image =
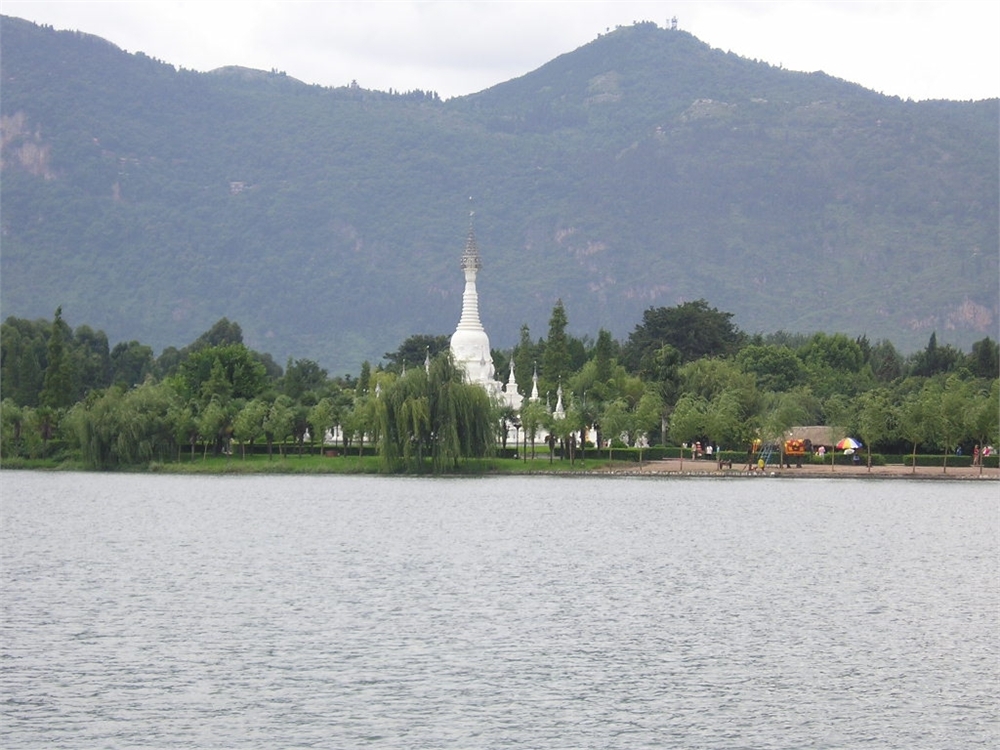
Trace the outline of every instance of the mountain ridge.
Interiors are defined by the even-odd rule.
[[[309,357],[338,372],[378,358],[409,335],[453,331],[461,306],[460,256],[468,222],[468,195],[475,196],[475,228],[485,261],[480,283],[483,321],[495,346],[512,347],[523,322],[540,335],[555,300],[563,298],[573,331],[593,337],[601,326],[623,339],[648,307],[704,298],[750,332],[821,330],[888,339],[905,351],[922,347],[930,333],[961,347],[997,331],[997,281],[997,102],[904,102],[822,74],[787,71],[713,49],[687,33],[646,24],[619,28],[520,77],[443,103],[431,92],[389,93],[308,85],[275,71],[185,71],[90,36],[49,30],[3,16],[2,88],[3,316],[46,317],[60,303],[68,317],[106,330],[112,339],[139,339],[158,348],[181,345],[222,317],[240,321],[248,343],[279,358]]]

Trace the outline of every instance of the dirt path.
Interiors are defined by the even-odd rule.
[[[944,471],[941,466],[918,466],[915,471],[910,467],[898,465],[874,466],[869,470],[865,465],[855,466],[805,464],[799,469],[793,463],[791,469],[769,464],[762,474],[768,476],[830,478],[894,478],[1000,480],[1000,468],[958,467],[950,466]],[[745,476],[760,475],[759,471],[747,472],[745,464],[733,463],[732,468],[718,469],[714,460],[664,459],[644,463],[640,466],[624,463],[608,469],[611,473],[634,474],[655,474],[721,476]]]

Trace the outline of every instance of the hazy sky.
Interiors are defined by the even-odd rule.
[[[131,52],[139,51],[180,67],[203,71],[226,65],[279,70],[308,83],[342,87],[354,80],[367,89],[435,90],[444,98],[475,92],[524,74],[590,41],[609,28],[647,19],[665,27],[675,15],[680,26],[711,46],[795,70],[820,70],[880,92],[905,98],[981,99],[1000,96],[1000,2],[948,0],[845,1],[841,0],[627,0],[588,2],[583,0],[477,1],[368,0],[364,2],[320,0],[199,0],[0,0],[2,14],[98,35]]]

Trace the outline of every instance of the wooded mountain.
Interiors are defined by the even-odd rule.
[[[623,340],[648,309],[703,298],[748,332],[835,332],[889,339],[904,352],[922,347],[930,337],[962,347],[996,332],[1000,315],[998,102],[901,101],[825,75],[791,72],[711,48],[686,32],[641,23],[610,32],[526,75],[474,95],[442,101],[431,92],[396,93],[306,85],[281,73],[232,68],[197,74],[98,39],[5,17],[0,20],[2,316],[50,317],[59,304],[66,319],[106,330],[111,341],[137,339],[156,348],[182,346],[223,316],[240,322],[247,345],[276,357],[313,358],[335,373],[356,372],[362,359],[379,360],[411,334],[451,334],[460,314],[463,282],[459,261],[469,224],[469,196],[475,196],[474,224],[484,264],[479,283],[481,316],[495,347],[510,348],[524,322],[539,337],[557,299],[563,299],[572,331],[594,337],[601,326]]]

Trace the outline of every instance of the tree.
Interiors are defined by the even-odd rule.
[[[595,380],[604,384],[611,379],[616,358],[616,345],[608,330],[600,328],[593,352],[593,360],[595,364]]]
[[[322,453],[326,432],[336,426],[335,408],[333,399],[329,397],[324,397],[309,409],[308,420],[311,427],[310,433],[313,443],[318,441],[320,455]]]
[[[836,440],[838,436],[846,437],[847,430],[852,420],[852,405],[848,397],[841,394],[835,394],[824,400],[823,407],[825,424],[830,427]],[[835,469],[836,450],[831,450],[831,470]]]
[[[637,439],[639,450],[639,462],[641,467],[643,450],[646,444],[646,438],[650,432],[659,429],[663,406],[658,390],[654,387],[646,387],[633,412],[632,427],[631,432]]]
[[[342,424],[344,440],[349,441],[356,438],[358,442],[358,453],[359,459],[363,454],[366,436],[374,436],[377,428],[376,417],[376,411],[377,395],[366,392],[358,393],[354,396],[350,410],[345,414]]]
[[[123,400],[123,391],[115,386],[100,393],[93,394],[91,398],[76,404],[68,413],[64,423],[68,428],[67,432],[72,436],[81,453],[81,458],[85,465],[93,469],[106,470],[113,468],[117,463],[117,456],[115,452],[115,442],[118,436],[119,418],[118,411]]]
[[[157,458],[163,459],[171,451],[174,443],[175,431],[169,417],[172,407],[177,403],[177,394],[169,385],[149,383],[127,391],[117,387],[111,387],[102,392],[93,392],[83,401],[76,404],[66,416],[67,433],[80,450],[83,461],[88,467],[103,470],[142,464]]]
[[[264,422],[269,410],[269,406],[267,402],[259,398],[255,398],[244,405],[235,416],[232,426],[233,430],[233,437],[237,439],[241,446],[242,459],[246,459],[246,449],[248,445],[252,449],[254,441],[264,435]]]
[[[763,440],[777,444],[780,455],[780,462],[784,464],[784,439],[789,429],[797,425],[802,425],[808,421],[808,410],[804,402],[808,393],[799,390],[782,393],[770,393],[765,398],[765,405],[762,411],[760,426],[760,433]]]
[[[682,364],[678,371],[679,391],[681,395],[688,394],[697,395],[709,400],[726,390],[732,388],[743,388],[756,390],[755,377],[742,371],[733,359],[703,358]]]
[[[375,400],[375,421],[380,460],[384,470],[393,471],[401,469],[421,470],[424,457],[430,455],[434,472],[456,465],[461,457],[483,457],[495,446],[498,414],[485,390],[478,385],[466,383],[463,372],[451,355],[450,350],[439,354],[430,364],[428,373],[422,368],[411,369],[402,377],[387,377]]]
[[[926,388],[919,391],[911,393],[906,397],[900,406],[899,417],[899,435],[912,444],[912,473],[916,471],[916,455],[918,444],[925,442],[935,431],[936,409],[929,392]]]
[[[968,358],[970,370],[974,377],[985,379],[994,379],[1000,376],[1000,344],[987,337],[972,344],[971,352]]]
[[[371,365],[366,359],[362,364],[356,387],[356,394],[360,396],[368,393],[370,388],[371,380]]]
[[[668,429],[667,420],[670,411],[677,398],[680,386],[680,369],[682,362],[681,353],[671,345],[667,344],[657,349],[648,351],[643,357],[640,363],[639,376],[657,388],[663,410],[660,422],[661,441],[666,442]]]
[[[213,325],[210,329],[199,336],[188,348],[189,352],[193,353],[206,348],[219,347],[231,345],[243,345],[242,329],[238,323],[229,321],[225,316]]]
[[[538,359],[537,346],[531,341],[529,327],[525,324],[520,327],[520,339],[512,355],[516,372],[520,380],[519,386],[524,395],[529,395],[531,391],[530,379],[535,372]]]
[[[428,400],[433,450],[432,454],[435,471],[441,471],[449,464],[456,467],[460,457],[486,457],[495,447],[495,409],[483,387],[465,382],[463,372],[456,364],[449,351],[440,355],[432,362],[428,376]]]
[[[549,322],[549,329],[542,357],[542,376],[545,390],[550,390],[556,388],[562,379],[567,378],[570,373],[570,353],[566,329],[568,322],[565,310],[560,298],[553,308]]]
[[[548,411],[542,403],[535,401],[526,401],[522,407],[521,412],[521,421],[526,441],[530,441],[531,445],[531,458],[535,458],[535,449],[536,439],[541,430],[544,428],[550,415]]]
[[[742,370],[755,376],[759,388],[766,391],[785,392],[803,383],[805,377],[805,369],[801,359],[788,347],[769,345],[749,345],[740,350],[736,360]]]
[[[871,454],[873,444],[890,440],[897,434],[898,412],[893,403],[888,392],[885,388],[879,388],[864,393],[859,397],[857,426],[859,436],[865,444],[867,451],[867,467],[871,471]]]
[[[17,404],[12,398],[4,398],[0,403],[0,456],[7,458],[21,455],[23,434],[26,408]]]
[[[169,408],[167,414],[167,423],[178,449],[178,460],[180,460],[180,446],[184,444],[188,445],[190,449],[190,457],[193,462],[195,455],[195,448],[199,435],[198,425],[196,418],[194,402],[179,397]]]
[[[706,435],[720,446],[720,450],[716,454],[717,463],[721,466],[721,448],[726,447],[732,448],[739,444],[750,441],[751,428],[750,415],[745,412],[739,390],[725,390],[712,399],[707,405],[705,414],[706,418]]]
[[[133,340],[128,342],[119,342],[112,350],[110,354],[111,382],[127,388],[143,382],[148,374],[153,373],[155,361],[152,348]]]
[[[879,383],[889,383],[899,378],[903,371],[904,359],[889,340],[880,340],[872,347],[868,356],[868,360],[875,378]]]
[[[613,463],[613,451],[615,440],[621,442],[620,435],[627,433],[629,426],[629,420],[627,404],[623,398],[616,398],[606,404],[600,419],[603,433],[606,437],[609,451],[609,463]]]
[[[974,400],[969,416],[969,428],[977,443],[980,459],[979,463],[980,475],[983,469],[982,450],[986,445],[994,445],[1000,442],[1000,379],[994,379],[990,385],[988,392],[982,393]]]
[[[577,434],[581,435],[588,422],[585,416],[586,412],[583,407],[582,400],[575,398],[568,398],[562,417],[549,420],[550,429],[553,435],[559,438],[563,449],[562,457],[569,456],[571,464],[575,462],[577,443]]]
[[[196,419],[198,430],[204,441],[203,457],[206,457],[209,444],[211,441],[214,456],[225,449],[225,445],[232,432],[233,413],[227,400],[217,395],[213,395],[198,415]]]
[[[111,384],[111,365],[107,335],[102,331],[94,331],[89,326],[83,325],[77,328],[74,333],[75,348],[74,353],[74,368],[77,374],[78,390],[74,400],[78,400],[91,391],[104,388]]]
[[[637,325],[623,348],[624,363],[633,372],[638,370],[644,356],[668,344],[680,352],[682,361],[686,362],[706,357],[730,355],[735,352],[743,341],[744,336],[732,323],[733,313],[725,313],[710,307],[704,298],[669,308],[649,308],[644,312],[642,323]]]
[[[222,391],[226,389],[228,398],[249,400],[261,394],[267,385],[267,378],[265,368],[254,354],[242,344],[228,344],[200,349],[180,364],[179,373],[181,386],[186,396],[206,399],[212,395],[223,395]],[[202,386],[213,377],[217,378],[212,382],[207,395]],[[220,370],[215,369],[217,361]]]
[[[803,360],[807,374],[807,382],[817,395],[824,398],[837,394],[852,396],[871,387],[871,375],[867,370],[863,371],[865,361],[861,346],[855,341],[842,334],[828,335],[824,333],[816,333],[800,351],[799,355]]]
[[[170,408],[178,399],[176,392],[169,384],[147,382],[124,393],[117,415],[117,435],[113,451],[120,465],[139,465],[156,459],[163,460],[172,452],[174,444],[174,434],[168,419]]]
[[[39,395],[42,389],[46,359],[46,340],[51,324],[44,320],[30,321],[9,316],[0,327],[0,390],[4,399],[11,399],[20,406],[39,406]]]
[[[685,392],[677,402],[670,419],[670,435],[678,444],[693,443],[706,434],[708,423],[708,402],[704,397]],[[681,454],[681,466],[683,469],[683,448]],[[694,456],[692,447],[692,457]]]
[[[944,449],[943,469],[946,473],[948,455],[956,449],[968,432],[968,416],[970,412],[971,401],[968,389],[965,382],[955,375],[950,375],[946,381],[936,402],[938,415],[935,421],[938,437]]]
[[[288,396],[282,394],[276,397],[269,407],[263,422],[262,427],[267,442],[269,461],[273,456],[273,445],[276,440],[279,444],[279,452],[282,458],[284,457],[284,442],[292,432],[294,419],[293,402]]]
[[[428,356],[432,359],[450,348],[450,337],[446,335],[419,334],[410,336],[403,342],[395,352],[388,352],[383,355],[390,364],[390,369],[396,372],[400,372],[405,368],[423,367],[425,361]]]
[[[961,352],[950,346],[938,346],[936,332],[932,332],[926,347],[922,352],[918,352],[911,357],[910,364],[911,374],[924,377],[928,377],[953,371],[959,363],[965,359]]]
[[[379,454],[383,469],[391,471],[406,466],[413,470],[420,470],[424,455],[433,452],[428,375],[423,368],[415,368],[400,376],[387,381],[387,386],[381,389],[376,402],[376,414],[378,418]]]
[[[73,363],[66,349],[66,341],[70,334],[68,327],[62,319],[62,311],[61,306],[56,309],[47,347],[47,365],[45,371],[42,390],[39,397],[41,405],[53,408],[67,408],[75,402],[76,391],[74,381]]]
[[[301,401],[307,392],[319,394],[326,390],[328,380],[328,374],[326,369],[322,368],[314,361],[307,359],[293,360],[289,357],[281,384],[281,391],[296,401]]]

